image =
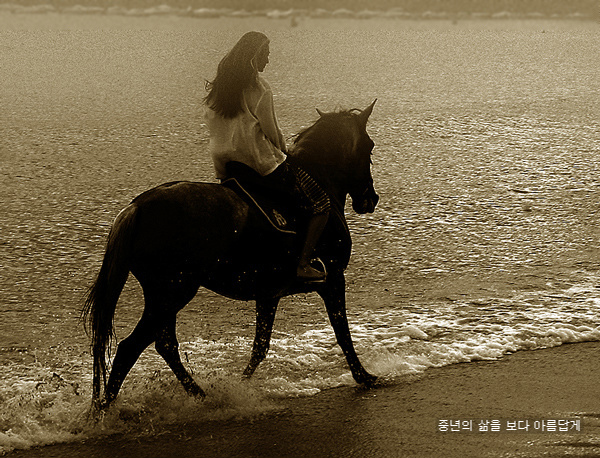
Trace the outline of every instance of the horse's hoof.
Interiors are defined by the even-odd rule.
[[[90,409],[88,413],[88,420],[94,423],[98,423],[104,419],[107,410],[109,406],[105,400],[100,401],[98,400],[94,400]]]
[[[242,375],[242,379],[244,380],[248,380],[251,379],[255,371],[258,364],[254,365],[253,364],[249,364],[244,371]]]
[[[204,391],[194,380],[190,378],[190,380],[185,380],[182,384],[185,390],[188,395],[195,398],[199,398],[203,401],[206,396],[206,394]]]
[[[189,394],[194,397],[203,401],[206,397],[206,393],[199,386],[193,387],[195,388],[190,389]]]
[[[377,386],[378,384],[378,377],[367,373],[363,376],[359,382],[362,385],[367,388],[373,388]]]

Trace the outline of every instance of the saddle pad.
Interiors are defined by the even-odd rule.
[[[250,190],[251,187],[242,185],[236,178],[228,178],[220,184],[231,189],[235,192],[250,205],[254,205],[265,217],[272,227],[278,231],[284,233],[291,235],[296,235],[297,231],[297,222],[292,210],[287,206],[266,194],[255,189]]]

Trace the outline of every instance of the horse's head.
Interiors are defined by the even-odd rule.
[[[370,106],[363,110],[356,109],[326,113],[317,110],[320,116],[316,123],[298,135],[294,144],[294,154],[301,162],[322,184],[327,183],[332,194],[345,196],[350,193],[353,209],[360,214],[373,212],[378,202],[379,197],[374,189],[371,171],[371,155],[374,144],[366,130],[367,122],[375,104],[376,99]]]
[[[353,173],[351,186],[349,193],[352,199],[352,205],[354,210],[359,214],[372,213],[377,205],[379,198],[374,189],[371,168],[372,161],[371,156],[374,145],[374,143],[366,131],[366,126],[370,115],[376,102],[376,99],[370,106],[356,114],[356,121],[358,125],[358,130],[359,136],[356,142],[356,146],[353,152],[354,160],[352,167]]]

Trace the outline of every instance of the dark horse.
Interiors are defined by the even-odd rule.
[[[163,184],[138,196],[117,217],[108,236],[106,251],[98,277],[89,292],[83,314],[87,329],[91,332],[93,360],[93,405],[98,409],[106,408],[115,399],[126,376],[144,350],[152,343],[189,394],[203,397],[204,393],[181,362],[176,335],[176,314],[195,296],[200,285],[235,300],[256,300],[256,332],[250,360],[244,372],[245,378],[252,375],[268,351],[276,309],[281,297],[302,292],[316,291],[323,299],[337,339],[357,383],[369,385],[377,379],[363,368],[354,349],[346,316],[344,271],[350,259],[351,241],[344,214],[344,206],[348,193],[352,197],[354,210],[361,214],[373,212],[378,201],[371,173],[371,153],[374,145],[365,128],[374,105],[375,101],[367,109],[322,113],[316,123],[298,135],[288,159],[306,170],[331,197],[332,212],[315,253],[323,261],[328,273],[325,283],[309,285],[297,283],[295,276],[299,250],[296,237],[276,232],[257,209],[227,187],[215,183],[179,182]],[[145,304],[143,315],[132,333],[118,345],[108,380],[107,376],[107,355],[113,335],[113,320],[118,299],[130,272],[135,276],[143,289]]]

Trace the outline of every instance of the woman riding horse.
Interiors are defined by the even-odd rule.
[[[152,343],[190,395],[204,397],[205,393],[182,363],[176,333],[177,314],[193,299],[200,286],[232,299],[256,301],[256,330],[249,363],[243,374],[250,378],[267,354],[278,304],[282,297],[314,291],[323,298],[337,340],[354,378],[360,384],[371,385],[377,379],[364,369],[353,346],[346,312],[344,272],[350,260],[352,243],[344,213],[346,198],[350,194],[353,210],[360,214],[372,213],[380,199],[374,189],[371,171],[371,154],[374,144],[366,130],[367,121],[373,109],[374,102],[367,109],[322,114],[317,121],[298,135],[289,154],[290,158],[313,176],[330,197],[332,212],[315,252],[325,264],[328,274],[325,283],[298,282],[296,277],[297,253],[295,237],[277,236],[258,208],[248,203],[233,190],[221,184],[183,181],[166,183],[143,192],[118,214],[108,236],[106,250],[99,273],[88,294],[82,317],[91,335],[93,359],[93,411],[106,410],[115,399],[125,378],[143,351]],[[137,279],[144,293],[144,311],[135,328],[128,337],[119,342],[109,375],[108,358],[114,333],[114,319],[118,301],[130,273]]]
[[[227,179],[227,162],[236,161],[249,166],[262,176],[265,183],[269,188],[281,190],[295,197],[300,207],[310,215],[303,246],[300,253],[297,271],[297,279],[307,282],[323,282],[327,274],[309,265],[315,247],[327,222],[331,204],[326,193],[304,170],[287,160],[285,141],[275,115],[272,92],[267,82],[260,76],[269,61],[269,39],[261,32],[247,32],[219,63],[216,78],[206,85],[209,92],[205,100],[207,106],[206,117],[210,133],[210,148],[218,179]]]
[[[294,294],[316,291],[323,299],[340,348],[357,383],[372,385],[376,379],[361,364],[352,341],[346,311],[344,272],[349,263],[352,243],[344,213],[346,198],[350,194],[353,209],[360,214],[373,212],[379,200],[371,173],[371,156],[374,145],[365,128],[375,102],[365,109],[320,114],[320,118],[295,138],[294,146],[286,155],[284,142],[274,114],[272,95],[266,83],[258,75],[268,61],[268,39],[262,34],[253,32],[245,35],[221,62],[215,80],[208,84],[210,91],[206,99],[213,157],[218,177],[224,178],[227,162],[243,162],[256,170],[265,182],[277,183],[280,188],[294,188],[313,214],[298,266],[296,237],[277,236],[258,208],[248,203],[233,190],[221,184],[183,181],[166,183],[141,194],[119,213],[110,231],[100,271],[87,296],[82,316],[92,339],[93,367],[92,399],[95,412],[105,409],[115,400],[128,373],[146,348],[152,343],[188,393],[203,398],[205,393],[182,363],[176,332],[177,315],[194,297],[201,286],[232,299],[256,301],[256,330],[249,363],[243,373],[245,377],[251,377],[268,352],[277,307],[281,298]],[[144,311],[135,328],[128,337],[119,342],[110,370],[108,363],[114,331],[114,321],[118,300],[130,273],[139,281],[144,294]],[[326,267],[327,275],[309,268],[308,263],[316,244],[315,252]]]

